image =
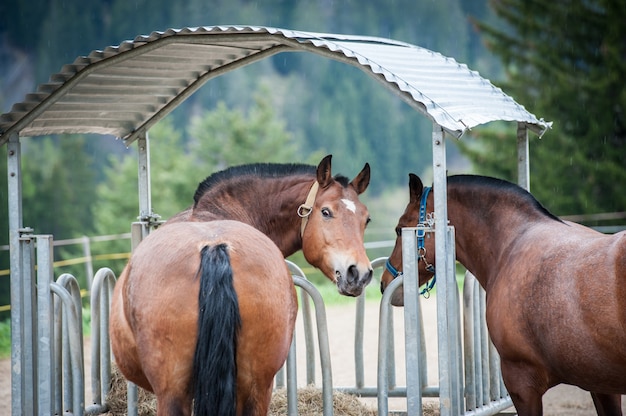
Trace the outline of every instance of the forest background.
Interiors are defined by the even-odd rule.
[[[555,124],[541,140],[531,134],[531,188],[534,195],[556,215],[605,214],[614,222],[626,223],[626,114],[626,3],[622,0],[570,0],[559,2],[524,0],[266,0],[175,0],[3,0],[0,4],[0,112],[4,113],[74,58],[159,29],[229,24],[270,26],[309,31],[376,36],[405,41],[454,58],[489,79],[534,114]],[[367,160],[374,174],[365,198],[374,216],[368,239],[392,239],[394,225],[406,202],[407,173],[413,172],[430,181],[432,123],[356,68],[309,54],[281,54],[212,80],[151,131],[153,206],[164,219],[190,205],[197,183],[213,172],[230,165],[251,162],[302,162],[316,164],[324,154],[333,153],[333,170],[353,177]],[[53,234],[57,239],[125,233],[138,214],[135,150],[110,137],[75,135],[23,139],[24,223],[40,234]],[[448,173],[478,173],[516,180],[515,125],[493,123],[466,133],[459,142],[452,138],[448,151]],[[0,218],[7,218],[6,146],[0,149]],[[9,275],[0,273],[0,305],[9,304]],[[82,256],[80,246],[55,249],[56,260]],[[95,248],[96,252],[128,252],[128,241]],[[8,222],[0,220],[0,245],[8,244]],[[0,270],[8,269],[8,251],[0,251]],[[83,274],[83,268],[69,266],[67,271]],[[121,272],[122,259],[113,271]]]

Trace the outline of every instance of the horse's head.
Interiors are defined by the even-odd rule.
[[[424,214],[427,212],[426,205],[428,198],[428,194],[424,195],[424,187],[422,182],[419,177],[411,173],[409,176],[409,201],[404,212],[400,218],[395,229],[396,235],[396,240],[394,248],[388,259],[387,266],[381,277],[381,291],[382,293],[395,277],[402,273],[402,228],[409,227],[416,227],[420,221],[420,206],[423,205],[423,210]],[[418,255],[420,260],[418,263],[419,285],[420,286],[428,282],[434,275],[434,269],[431,264],[434,264],[434,238],[429,238],[431,233],[426,233],[424,240],[424,248],[418,247]],[[391,299],[391,304],[395,306],[404,306],[404,296],[402,287],[399,287],[394,293]]]
[[[331,175],[331,155],[324,158],[317,167],[317,181],[314,183],[306,203],[306,212],[299,212],[303,218],[302,241],[303,254],[308,262],[319,269],[332,281],[336,283],[340,294],[350,296],[359,296],[372,277],[372,268],[364,247],[364,234],[365,228],[370,219],[366,206],[357,197],[366,190],[370,180],[370,166],[366,164],[360,173],[350,182],[344,177]]]

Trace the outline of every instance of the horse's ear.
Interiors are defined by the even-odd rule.
[[[409,173],[409,185],[410,203],[419,203],[423,190],[423,184],[420,178],[416,175],[412,173]]]
[[[362,170],[350,183],[355,189],[358,195],[364,192],[367,188],[370,182],[370,167],[369,163],[365,163],[364,167]]]
[[[333,180],[331,170],[331,163],[332,155],[328,155],[322,159],[317,168],[317,180],[321,188],[327,187],[331,182]]]

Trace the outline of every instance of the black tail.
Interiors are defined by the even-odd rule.
[[[236,407],[236,359],[237,337],[241,324],[241,320],[237,296],[233,284],[233,277],[229,254],[225,243],[214,247],[206,246],[201,250],[201,262],[199,270],[200,282],[198,328],[198,335],[193,366],[194,416],[213,415],[235,415]]]

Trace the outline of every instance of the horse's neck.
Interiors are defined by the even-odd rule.
[[[510,206],[498,195],[482,195],[471,199],[470,194],[448,188],[448,217],[450,224],[455,227],[455,244],[457,260],[467,268],[479,281],[486,288],[496,266],[503,257],[507,255],[510,247],[524,230],[528,222],[528,218],[517,209],[513,202]]]
[[[286,258],[302,248],[302,242],[300,234],[301,219],[297,213],[298,207],[305,202],[309,190],[315,177],[285,177],[283,178],[259,178],[248,180],[243,183],[222,186],[216,191],[205,194],[196,208],[194,208],[192,216],[194,220],[205,221],[221,219],[229,219],[244,222],[256,228],[269,237],[278,247]]]

